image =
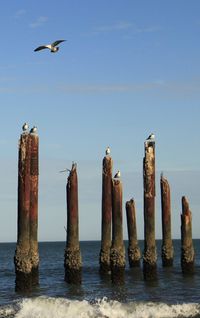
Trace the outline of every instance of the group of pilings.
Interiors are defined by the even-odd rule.
[[[39,172],[38,161],[38,151],[39,139],[37,133],[24,131],[21,135],[19,143],[18,173],[18,225],[17,232],[18,232],[16,249],[14,258],[16,277],[16,291],[30,290],[31,288],[39,283],[39,277],[38,270],[39,264],[38,241],[37,235],[38,223],[38,176]]]
[[[156,279],[157,273],[157,256],[155,234],[155,198],[156,194],[155,187],[155,140],[147,139],[144,144],[143,175],[144,201],[144,249],[142,258],[140,249],[138,245],[136,219],[135,203],[133,199],[126,202],[126,211],[128,235],[129,242],[128,247],[128,258],[130,267],[136,267],[140,266],[141,257],[143,260],[143,268],[144,278],[148,280]],[[99,260],[100,264],[100,272],[107,273],[111,272],[112,281],[118,280],[122,277],[125,266],[125,253],[123,241],[122,206],[122,184],[120,179],[112,178],[112,158],[108,155],[103,158],[102,187],[102,221],[101,244],[100,256]],[[162,262],[165,267],[173,265],[173,257],[174,253],[171,234],[171,209],[170,188],[167,179],[161,174],[160,182],[161,196],[162,224]],[[182,196],[181,233],[181,264],[183,273],[192,273],[194,269],[194,251],[192,239],[192,220],[188,202],[186,198]],[[112,231],[112,241],[111,238],[111,229]]]
[[[39,172],[38,157],[38,150],[39,140],[36,129],[29,132],[26,130],[20,135],[19,148],[18,173],[18,232],[16,249],[14,258],[16,277],[16,291],[30,290],[34,286],[39,285],[39,259],[37,234],[38,226],[38,176]],[[99,259],[101,274],[111,274],[112,282],[121,282],[123,278],[125,266],[125,248],[123,238],[123,214],[122,183],[119,175],[112,177],[113,160],[108,153],[103,159],[102,180],[102,215],[101,238],[101,247]],[[147,139],[144,144],[143,175],[144,201],[144,236],[143,269],[145,279],[154,279],[156,276],[156,267],[157,259],[155,235],[155,141],[151,139]],[[73,163],[67,179],[66,191],[67,213],[66,244],[64,259],[65,277],[65,281],[69,283],[80,284],[82,273],[82,264],[79,240],[78,182],[77,171],[77,165]],[[173,266],[173,247],[171,235],[171,213],[170,188],[167,180],[161,175],[160,183],[161,191],[162,225],[162,258],[163,266]],[[193,273],[194,269],[194,251],[192,239],[192,217],[186,197],[182,197],[181,232],[181,264],[183,273]],[[137,233],[135,203],[133,199],[126,202],[126,211],[128,234],[129,241],[128,248],[128,258],[130,267],[136,267],[140,266],[141,254],[137,239]]]

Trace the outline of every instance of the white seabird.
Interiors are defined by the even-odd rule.
[[[37,127],[35,126],[34,125],[32,129],[31,127],[30,133],[37,133]]]
[[[146,140],[154,140],[155,138],[155,134],[153,133],[151,133]]]
[[[53,53],[57,52],[59,50],[58,43],[59,45],[62,41],[63,42],[67,40],[58,40],[50,44],[44,45],[38,47],[34,50],[35,52],[38,51],[45,49],[48,49]]]
[[[116,174],[115,173],[114,178],[120,178],[121,174],[119,170],[118,170]]]
[[[109,145],[106,149],[105,153],[107,154],[105,155],[109,155],[110,153],[110,149]]]
[[[25,122],[23,126],[22,125],[22,130],[25,132],[27,132],[29,127],[27,123]]]

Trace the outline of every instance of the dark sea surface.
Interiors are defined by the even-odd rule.
[[[175,239],[174,244],[175,255],[173,268],[163,268],[161,261],[161,241],[157,241],[157,251],[158,255],[157,270],[157,280],[152,282],[147,282],[143,280],[142,263],[140,268],[134,269],[130,269],[127,262],[126,267],[124,284],[117,286],[112,284],[109,276],[103,279],[99,274],[99,260],[100,241],[93,241],[81,242],[81,249],[83,265],[82,276],[82,286],[77,286],[69,285],[64,280],[64,256],[65,242],[47,242],[39,243],[40,263],[40,286],[35,289],[29,294],[20,294],[15,292],[15,273],[13,260],[16,243],[0,243],[0,317],[35,318],[73,318],[77,317],[90,318],[104,317],[121,318],[128,318],[132,317],[143,318],[157,317],[161,318],[174,317],[200,317],[200,240],[194,240],[195,254],[195,273],[191,276],[183,276],[181,271],[180,260],[180,241]],[[140,241],[141,252],[143,249],[143,241]]]

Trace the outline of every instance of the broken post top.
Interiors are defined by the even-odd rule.
[[[160,177],[160,181],[164,183],[164,182],[168,184],[168,182],[166,178],[164,176],[163,172],[161,172]]]
[[[77,163],[73,162],[72,163],[71,171],[70,169],[67,169],[69,172],[68,180],[75,174],[77,173]]]
[[[134,198],[131,198],[130,200],[126,202],[126,208],[132,207],[135,208],[135,205]]]
[[[170,192],[170,187],[168,181],[163,175],[163,173],[161,173],[160,178],[160,183],[161,189],[164,195],[165,194],[168,192]]]
[[[184,196],[182,196],[182,214],[185,215],[189,215],[187,216],[191,215],[191,212],[189,208],[189,203],[186,197]]]

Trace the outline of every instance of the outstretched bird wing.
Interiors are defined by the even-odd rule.
[[[53,47],[54,47],[61,43],[62,42],[67,41],[65,40],[58,40],[54,42],[50,45]]]
[[[50,45],[45,45],[37,47],[34,51],[37,52],[35,51],[39,51],[43,49],[51,49]]]

